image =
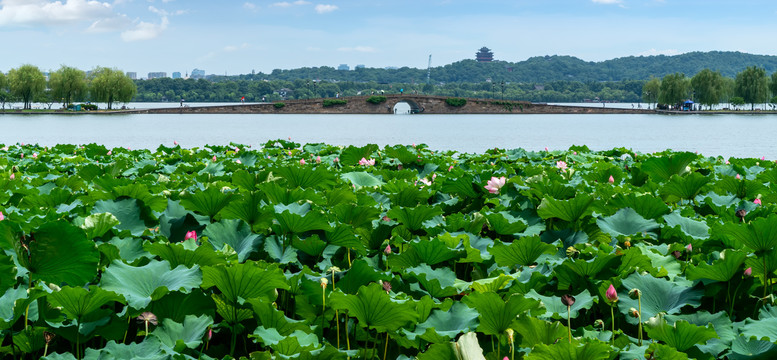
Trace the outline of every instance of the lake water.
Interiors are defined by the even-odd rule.
[[[232,142],[256,147],[270,140],[289,137],[300,143],[326,143],[338,145],[393,144],[425,143],[432,149],[465,152],[482,152],[489,148],[566,149],[572,145],[586,145],[594,151],[622,147],[645,153],[666,150],[696,151],[707,156],[777,158],[777,144],[773,137],[777,132],[777,115],[658,115],[648,114],[578,115],[361,115],[186,114],[79,115],[75,116],[2,114],[0,118],[0,143],[7,144],[22,142],[51,146],[60,143],[99,143],[109,147],[154,148],[161,144],[171,145],[175,140],[185,147],[202,147],[208,144],[228,144]]]

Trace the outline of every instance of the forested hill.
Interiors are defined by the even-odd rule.
[[[431,68],[431,83],[480,83],[490,79],[495,82],[546,82],[562,80],[585,82],[598,81],[646,80],[653,76],[660,78],[667,74],[679,72],[691,77],[706,68],[721,72],[722,76],[733,77],[748,66],[764,67],[769,75],[777,70],[777,56],[757,55],[735,52],[714,52],[695,52],[672,56],[631,56],[599,62],[587,62],[573,56],[550,56],[534,57],[518,62],[495,61],[488,63],[479,63],[474,60],[464,60],[443,66]],[[289,80],[312,79],[365,82],[374,81],[380,83],[425,83],[427,78],[427,70],[406,67],[395,69],[361,68],[349,71],[337,70],[331,67],[319,67],[288,70],[275,70],[269,74],[258,73],[238,76],[244,79]]]

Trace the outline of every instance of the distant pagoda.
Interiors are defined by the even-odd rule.
[[[492,62],[493,60],[493,53],[490,49],[486,47],[482,47],[476,54],[476,60],[479,62]]]

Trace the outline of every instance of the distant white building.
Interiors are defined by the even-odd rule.
[[[167,73],[165,72],[149,72],[148,75],[148,79],[163,78],[167,77]]]
[[[180,72],[173,72],[172,74],[172,78],[175,79],[183,78],[182,77]]]
[[[135,72],[126,72],[126,76],[132,80],[137,80],[137,73]]]
[[[194,79],[198,79],[205,78],[205,70],[195,68],[192,72],[190,76],[190,78]]]
[[[340,64],[337,69],[337,70],[341,70],[346,71],[350,70],[350,67],[346,64]]]
[[[355,68],[356,69],[362,69],[366,67],[364,64],[358,64],[360,65],[356,65]]]

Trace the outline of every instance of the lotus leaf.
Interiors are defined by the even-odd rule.
[[[594,200],[592,197],[582,194],[578,194],[575,198],[568,200],[558,200],[550,198],[544,198],[537,208],[538,215],[544,219],[557,218],[569,222],[575,222],[591,213],[590,207]]]
[[[519,340],[515,342],[524,348],[533,348],[541,344],[553,344],[560,341],[560,339],[567,337],[568,329],[559,322],[551,322],[533,317],[522,315],[513,321],[512,328],[520,336]]]
[[[222,264],[226,261],[224,256],[214,251],[211,246],[197,246],[194,240],[190,239],[182,243],[173,244],[169,243],[148,243],[144,244],[144,249],[150,253],[159,257],[168,262],[173,269],[181,265],[191,268],[198,266],[202,267]]]
[[[251,227],[242,220],[230,219],[223,219],[217,223],[213,223],[207,226],[203,232],[203,235],[207,236],[210,243],[215,250],[220,250],[224,245],[228,245],[237,252],[239,261],[244,262],[248,256],[255,252],[261,241],[259,236],[251,232]]]
[[[527,237],[514,240],[509,246],[501,242],[496,242],[490,251],[498,265],[512,268],[518,265],[523,266],[531,265],[543,254],[547,254],[555,252],[556,248],[554,245],[544,243],[537,236]]]
[[[510,328],[511,324],[519,314],[538,308],[540,304],[539,301],[518,295],[509,296],[506,301],[496,293],[490,292],[482,293],[476,292],[468,295],[462,301],[469,306],[477,310],[480,315],[479,322],[478,331],[488,335],[502,335],[506,329]]]
[[[734,340],[731,346],[731,350],[727,355],[728,358],[732,360],[767,360],[774,359],[777,355],[777,344],[771,341],[765,340],[760,340],[756,337],[752,337],[748,338],[744,336],[737,336]]]
[[[668,280],[656,278],[648,274],[644,275],[634,273],[623,280],[621,288],[627,289],[625,292],[619,292],[620,301],[618,303],[619,310],[623,313],[627,313],[630,308],[637,308],[640,306],[636,299],[632,299],[628,296],[628,292],[632,289],[639,289],[642,294],[641,302],[642,318],[647,319],[655,316],[661,312],[668,314],[675,314],[679,312],[682,307],[687,306],[698,307],[703,294],[703,290],[685,286]],[[626,317],[628,322],[636,325],[638,322],[638,318]]]
[[[670,202],[675,202],[678,200],[687,200],[695,198],[700,193],[702,189],[711,179],[697,172],[684,176],[673,175],[665,185],[661,188],[660,193],[663,196]]]
[[[379,187],[385,184],[381,179],[369,173],[365,172],[350,172],[341,175],[341,179],[345,180],[349,182],[357,189],[365,187]]]
[[[432,206],[421,205],[413,208],[399,207],[392,208],[387,214],[390,218],[395,219],[406,227],[411,231],[416,231],[424,228],[424,222],[444,213],[440,208]]]
[[[709,238],[709,233],[710,229],[706,222],[694,220],[684,217],[677,212],[672,213],[663,217],[668,227],[672,228],[679,227],[681,232],[690,238],[700,240]]]
[[[665,320],[662,319],[656,326],[648,326],[645,328],[648,334],[651,338],[665,343],[683,352],[698,344],[702,344],[713,338],[719,337],[712,326],[699,326],[691,324],[683,320],[678,320],[672,325],[667,324]]]
[[[59,221],[44,224],[30,235],[36,240],[31,242],[25,247],[17,242],[17,259],[31,274],[33,278],[56,284],[64,283],[75,286],[80,286],[92,280],[97,275],[98,252],[94,242],[88,240],[83,230],[63,221]]]
[[[236,303],[249,299],[262,297],[269,299],[275,299],[275,289],[288,289],[289,287],[282,272],[277,266],[258,263],[249,260],[244,263],[227,266],[209,266],[203,268],[202,288],[207,289],[214,286],[219,289],[227,302]]]
[[[431,315],[426,321],[417,324],[415,330],[412,332],[405,330],[404,334],[412,340],[419,337],[432,343],[441,343],[449,341],[462,333],[468,332],[478,326],[477,319],[479,315],[477,311],[461,303],[455,303],[448,311],[434,310]]]
[[[720,253],[720,259],[710,264],[702,263],[697,266],[689,266],[686,271],[686,275],[689,280],[706,279],[717,281],[729,281],[738,273],[747,256],[745,252],[727,249]]]
[[[159,299],[169,291],[181,291],[185,293],[190,292],[192,288],[200,286],[203,279],[202,273],[197,265],[191,268],[180,265],[172,269],[167,261],[156,261],[152,260],[148,264],[138,267],[127,265],[120,261],[114,261],[105,271],[99,284],[104,290],[112,291],[124,296],[129,306],[136,309],[143,309],[153,300]]]
[[[718,233],[741,243],[757,253],[760,254],[773,249],[777,246],[777,215],[773,215],[765,218],[759,218],[748,224],[727,223],[717,229]]]
[[[225,207],[230,203],[234,196],[235,195],[225,193],[213,186],[212,186],[203,191],[187,194],[183,198],[182,196],[181,204],[184,208],[207,216],[212,219]]]
[[[124,199],[119,201],[111,200],[102,200],[96,202],[92,211],[93,214],[105,213],[109,213],[115,216],[121,223],[114,227],[119,230],[127,230],[134,236],[141,236],[147,228],[144,222],[141,218],[141,210],[137,203],[137,199]]]
[[[526,297],[541,301],[545,309],[545,313],[537,317],[543,319],[566,319],[568,314],[567,307],[562,302],[561,297],[553,296],[542,296],[533,289],[526,294]],[[575,301],[574,303],[570,308],[569,314],[570,318],[577,318],[581,310],[589,310],[594,304],[594,297],[591,296],[588,290],[583,290],[581,293],[574,295]]]
[[[49,295],[48,298],[55,306],[59,306],[64,314],[79,324],[95,321],[112,313],[112,309],[103,309],[103,306],[109,303],[116,302],[124,303],[124,299],[119,295],[113,292],[105,290],[99,287],[92,285],[88,290],[84,288],[65,286],[60,290]]]
[[[653,157],[646,160],[642,163],[641,169],[648,174],[652,178],[658,181],[667,181],[674,175],[682,175],[688,172],[688,165],[697,158],[697,155],[689,152],[678,152],[669,156],[659,157]]]
[[[330,296],[331,303],[334,308],[347,311],[350,316],[356,317],[359,321],[359,326],[366,328],[375,329],[379,332],[384,332],[395,331],[400,328],[417,319],[418,315],[414,309],[413,303],[408,301],[398,301],[391,298],[382,288],[379,284],[373,283],[369,285],[360,287],[356,295],[350,295],[335,291]]]
[[[200,345],[209,327],[213,324],[213,320],[210,316],[204,315],[201,316],[187,315],[181,324],[170,319],[163,319],[160,326],[155,329],[151,334],[151,336],[158,338],[161,345],[173,350],[176,352],[180,352],[186,348],[195,349]]]
[[[611,347],[607,344],[599,341],[586,342],[581,345],[577,343],[570,343],[562,341],[552,345],[539,344],[533,348],[531,353],[525,358],[528,360],[582,360],[605,360],[610,358]]]
[[[597,224],[602,231],[614,237],[621,236],[627,236],[650,232],[658,228],[658,223],[654,220],[648,220],[639,215],[637,212],[630,208],[626,208],[617,211],[616,214],[609,217],[597,219]]]

